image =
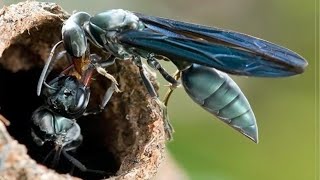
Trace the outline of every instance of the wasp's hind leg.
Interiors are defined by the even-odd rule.
[[[168,91],[167,91],[164,99],[164,103],[167,107],[168,106],[168,102],[173,92],[178,86],[177,86],[170,84],[169,87]],[[176,81],[179,80],[181,75],[181,70],[180,72],[179,70],[175,72],[174,77],[174,78]]]

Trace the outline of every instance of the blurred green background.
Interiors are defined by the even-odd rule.
[[[270,0],[266,1],[254,0],[204,0],[200,1],[188,0],[180,0],[172,1],[168,0],[154,1],[144,0],[136,1],[114,0],[98,1],[70,0],[68,1],[50,1],[58,3],[68,11],[81,10],[89,12],[93,14],[113,8],[121,8],[157,16],[162,16],[183,21],[187,21],[234,30],[262,38],[289,48],[297,52],[308,60],[309,65],[305,73],[295,77],[276,79],[233,77],[236,81],[248,98],[255,113],[259,126],[260,144],[255,144],[221,122],[194,103],[181,88],[176,91],[170,101],[169,108],[170,119],[175,128],[174,141],[168,144],[169,150],[191,179],[246,180],[309,180],[316,179],[316,171],[320,171],[316,165],[316,155],[319,137],[319,125],[317,117],[318,111],[315,107],[317,95],[315,88],[319,80],[316,72],[315,43],[315,0]],[[19,2],[6,0],[1,2],[7,5]],[[170,71],[174,72],[173,66],[165,64]],[[166,87],[162,86],[161,90],[162,96],[166,90]],[[162,85],[166,84],[159,75]]]

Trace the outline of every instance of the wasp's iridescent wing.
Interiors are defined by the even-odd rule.
[[[231,74],[251,76],[270,77],[277,77],[288,76],[302,73],[307,63],[302,57],[290,50],[263,40],[239,33],[230,31],[188,23],[181,22],[162,18],[142,15],[135,13],[145,25],[145,29],[141,31],[127,31],[120,34],[118,40],[122,43],[145,50],[166,56],[171,59],[175,59],[187,61],[191,63],[195,63],[216,68],[223,71]]]

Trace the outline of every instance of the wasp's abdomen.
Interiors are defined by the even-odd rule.
[[[183,71],[182,72],[182,83],[186,91],[191,98],[205,109],[216,116],[221,120],[256,142],[258,138],[258,131],[256,122],[254,114],[251,108],[249,103],[244,95],[240,89],[237,85],[228,75],[213,68],[208,67],[195,64],[191,67]]]

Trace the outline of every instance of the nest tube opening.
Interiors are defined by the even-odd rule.
[[[50,156],[48,159],[49,161],[44,161],[46,157],[51,150],[52,146],[37,146],[31,136],[31,118],[32,114],[36,109],[44,104],[43,99],[35,94],[35,90],[37,83],[37,78],[41,72],[41,66],[36,67],[30,66],[29,70],[20,70],[14,73],[12,70],[1,67],[0,72],[0,84],[4,85],[0,89],[0,100],[1,114],[10,121],[10,126],[7,127],[9,134],[20,143],[25,145],[31,158],[35,160],[39,163],[50,167]],[[112,126],[107,123],[113,120],[105,118],[103,114],[99,114],[94,116],[88,116],[77,119],[77,123],[81,126],[81,133],[84,138],[82,143],[76,151],[69,153],[89,169],[95,169],[104,171],[111,175],[115,175],[118,169],[120,164],[108,148],[108,144],[103,142],[106,139],[111,139],[106,136],[109,136],[108,130]],[[69,173],[73,170],[72,175],[85,179],[99,179],[103,178],[101,175],[93,173],[80,172],[79,169],[72,167],[69,161],[61,156],[58,164],[54,169],[60,173]],[[58,74],[56,69],[52,74],[54,76]],[[7,50],[11,51],[10,48],[16,48],[16,46],[12,46]],[[29,56],[27,53],[25,56]]]
[[[159,165],[163,158],[165,139],[161,110],[156,103],[148,94],[140,78],[137,67],[129,61],[117,61],[115,65],[107,69],[118,81],[122,92],[114,94],[103,113],[81,117],[76,121],[80,125],[83,138],[83,142],[76,152],[69,153],[89,169],[103,170],[111,176],[102,176],[98,174],[82,172],[76,168],[72,168],[67,159],[61,157],[58,165],[54,170],[59,173],[71,173],[77,177],[85,179],[98,179],[112,177],[123,179],[151,179],[156,173]],[[0,130],[0,133],[7,133],[27,148],[28,155],[40,164],[45,164],[44,159],[51,149],[37,146],[31,136],[30,119],[34,111],[44,103],[43,99],[35,94],[38,80],[45,61],[53,45],[61,39],[61,23],[69,16],[58,5],[51,3],[42,3],[34,1],[28,1],[2,9],[0,15],[0,22],[4,21],[7,27],[1,27],[4,32],[0,37],[6,40],[0,43],[0,113],[10,121],[11,125],[4,130]],[[25,179],[32,179],[36,176],[43,176],[43,173],[35,173],[42,168],[23,169],[24,167],[16,168],[15,164],[8,159],[2,159],[7,169],[0,171],[0,175],[20,179],[13,172],[17,173],[22,171]],[[110,85],[108,79],[97,76],[91,86],[91,96],[89,106],[98,106],[106,90]],[[59,63],[50,76],[56,77],[65,66]],[[158,88],[154,77],[150,75],[153,84]],[[93,49],[93,53],[102,54],[99,50]],[[3,144],[0,140],[0,151]],[[8,26],[12,27],[9,34]],[[11,18],[10,22],[4,18]],[[16,153],[12,151],[13,156]]]

